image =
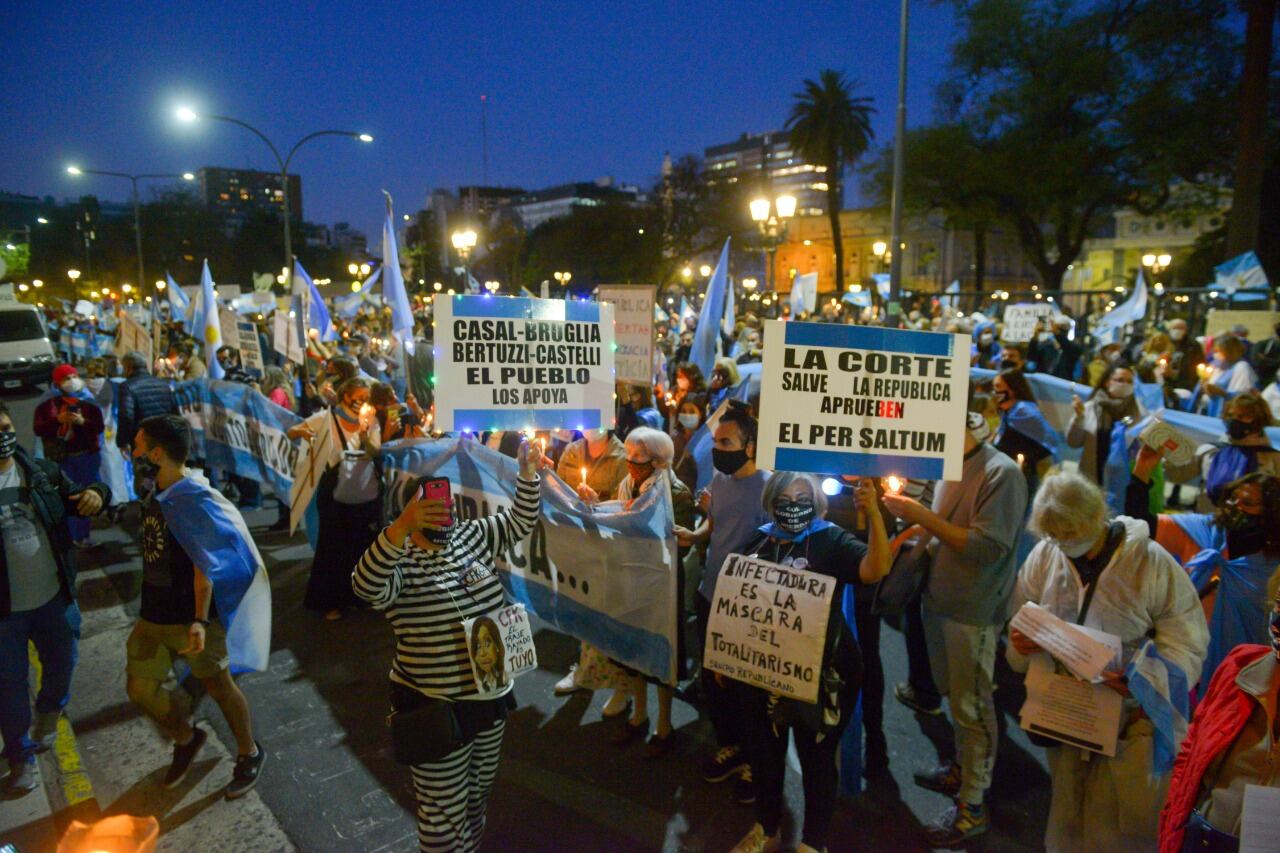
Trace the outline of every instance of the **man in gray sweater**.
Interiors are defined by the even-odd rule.
[[[949,699],[956,746],[956,760],[914,777],[919,785],[951,796],[956,803],[925,831],[933,847],[951,847],[985,832],[990,824],[982,799],[991,782],[998,736],[996,712],[993,697],[993,674],[998,638],[1008,617],[1007,611],[1016,576],[1016,543],[1023,524],[1028,498],[1025,480],[1015,462],[989,444],[974,437],[973,430],[983,433],[981,415],[970,413],[961,481],[938,483],[931,510],[906,496],[887,494],[884,500],[890,511],[909,524],[921,526],[934,537],[929,546],[933,561],[924,595],[924,622],[932,672],[939,689]]]

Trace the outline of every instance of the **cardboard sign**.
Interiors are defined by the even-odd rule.
[[[732,553],[726,559],[717,580],[705,641],[704,668],[788,698],[817,703],[828,619],[837,584],[833,577],[808,571],[799,559],[796,565],[786,566]]]
[[[236,341],[236,345],[240,353],[242,367],[261,376],[265,373],[265,366],[256,325],[249,320],[237,319],[235,325],[236,337],[229,339],[224,336],[224,341],[231,340]]]
[[[1273,328],[1280,317],[1280,313],[1264,310],[1254,310],[1220,309],[1212,308],[1207,314],[1205,335],[1213,339],[1229,331],[1236,325],[1243,325],[1249,330],[1248,339],[1256,344],[1266,340],[1273,335]]]
[[[757,463],[763,469],[832,474],[959,480],[961,475],[970,363],[969,336],[863,326],[770,321],[766,321]]]
[[[482,616],[466,620],[462,622],[474,682],[480,695],[497,695],[518,675],[536,668],[537,664],[536,651],[528,615],[523,605],[516,604],[496,610]]]
[[[614,424],[614,341],[613,305],[590,302],[476,295],[434,296],[434,337],[436,428],[445,431],[468,432],[535,429],[609,429]]]
[[[601,285],[598,289],[598,301],[614,305],[614,325],[616,346],[615,357],[616,377],[618,381],[648,386],[652,384],[654,373],[654,315],[657,287],[653,285]]]
[[[273,347],[277,353],[284,355],[287,359],[298,364],[304,364],[304,355],[299,338],[297,325],[291,321],[287,311],[283,310],[277,310],[273,317]]]
[[[116,333],[113,351],[119,358],[131,351],[139,352],[145,355],[148,366],[154,363],[152,338],[146,329],[137,321],[126,313],[119,314],[119,322]]]
[[[1043,303],[1028,303],[1006,306],[1003,315],[1002,340],[1013,343],[1025,343],[1031,340],[1036,322],[1043,321],[1043,331],[1049,331],[1052,318],[1058,313],[1054,305]]]

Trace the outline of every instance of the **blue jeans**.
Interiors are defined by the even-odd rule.
[[[16,612],[0,619],[0,733],[3,737],[3,756],[13,764],[27,759],[35,752],[35,744],[28,736],[32,718],[29,691],[28,640],[35,644],[42,667],[42,678],[35,709],[40,713],[59,711],[67,704],[73,671],[77,658],[77,642],[80,636],[81,616],[76,604],[60,592],[47,603],[36,609]]]
[[[74,482],[82,486],[89,486],[100,479],[101,456],[99,452],[75,454],[66,458],[60,465],[63,472]],[[88,518],[67,514],[66,521],[73,540],[78,541],[89,538],[92,521]]]

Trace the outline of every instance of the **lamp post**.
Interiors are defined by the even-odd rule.
[[[138,182],[144,179],[180,179],[192,182],[196,177],[192,172],[170,173],[131,174],[127,173],[82,168],[71,164],[66,169],[67,173],[73,176],[93,175],[125,178],[131,182],[131,198],[134,216],[135,234],[135,246],[137,261],[139,286],[146,280],[145,276],[142,246],[142,230],[140,214],[140,202]]]
[[[73,268],[72,269],[68,269],[66,273],[71,282],[73,299],[78,299],[78,280],[81,276],[81,271]]]
[[[268,146],[276,161],[280,171],[284,236],[284,251],[285,257],[283,266],[285,282],[290,282],[292,274],[293,262],[290,224],[291,216],[290,211],[288,177],[288,166],[298,149],[307,142],[318,137],[332,135],[349,137],[370,144],[374,138],[369,133],[341,130],[323,130],[310,133],[298,140],[284,157],[266,135],[256,128],[240,119],[219,115],[200,115],[188,107],[181,107],[176,111],[177,119],[186,122],[193,122],[202,118],[234,124],[251,132],[259,138]]]
[[[470,281],[469,260],[471,253],[477,243],[477,234],[472,228],[453,232],[451,236],[452,245],[458,253],[464,268],[464,278],[463,285],[464,289],[469,288]]]
[[[891,204],[891,227],[892,253],[890,257],[890,284],[889,301],[891,309],[901,300],[903,239],[902,229],[905,157],[907,57],[909,13],[909,0],[900,0],[900,27],[896,121],[893,155],[893,170]]]
[[[562,287],[567,298],[569,283],[572,278],[572,273],[566,271],[562,272],[558,271],[553,273],[553,277]]]
[[[752,220],[756,222],[767,259],[766,278],[766,290],[776,290],[776,274],[773,269],[777,246],[786,239],[787,221],[795,215],[797,200],[793,195],[783,194],[773,199],[763,196],[752,200],[749,205]]]

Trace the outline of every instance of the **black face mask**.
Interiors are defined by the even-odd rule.
[[[440,529],[424,529],[421,532],[425,539],[439,546],[444,547],[448,545],[453,536],[456,525],[451,523],[448,527]]]
[[[745,450],[730,451],[713,448],[712,453],[713,466],[718,471],[727,475],[733,475],[747,463],[748,457]]]
[[[1002,359],[999,364],[1000,369],[1022,369],[1022,363],[1011,359]]]
[[[17,448],[17,435],[16,431],[11,430],[0,432],[0,459],[7,459],[12,457],[16,454]]]
[[[800,533],[811,523],[815,516],[815,509],[812,503],[804,503],[787,500],[780,500],[774,503],[774,518],[779,527],[789,533]]]
[[[1226,430],[1229,437],[1234,440],[1241,440],[1254,434],[1258,431],[1256,423],[1233,418],[1226,421]]]
[[[146,479],[154,479],[159,472],[159,465],[145,456],[138,456],[133,458],[133,466],[136,477],[140,477]]]
[[[632,481],[633,489],[637,489],[641,485],[651,476],[654,470],[654,465],[652,461],[641,463],[634,463],[628,460],[627,465],[628,471]]]

